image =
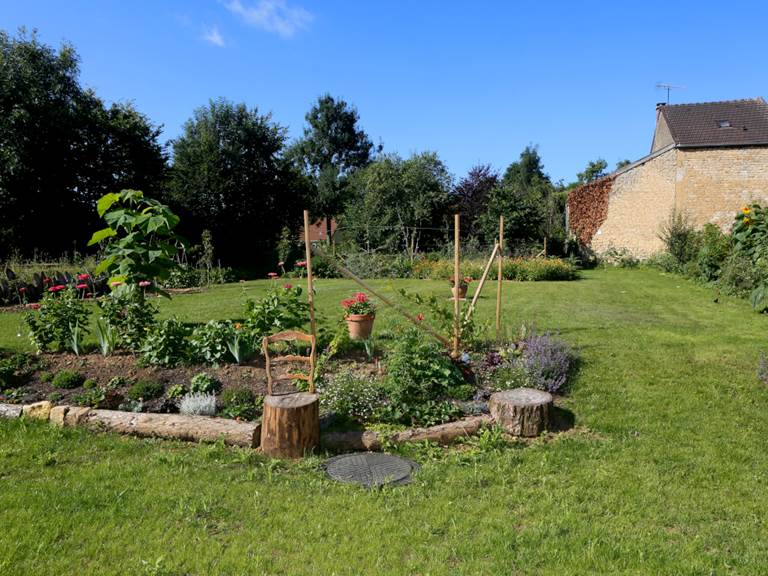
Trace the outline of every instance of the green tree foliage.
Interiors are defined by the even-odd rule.
[[[183,217],[185,223],[182,231],[190,238],[199,237],[203,229],[209,229],[216,240],[219,257],[226,257],[229,263],[251,262],[262,253],[273,249],[285,223],[299,224],[304,190],[301,180],[282,155],[286,137],[286,129],[273,121],[270,114],[261,115],[257,109],[219,99],[195,110],[192,118],[185,123],[182,135],[173,142],[174,158],[168,200]]]
[[[471,168],[465,177],[461,179],[452,191],[458,202],[458,207],[462,218],[461,233],[464,238],[476,237],[480,232],[480,218],[485,210],[490,195],[500,182],[499,175],[488,165],[478,165]]]
[[[620,160],[616,163],[615,170],[618,170],[625,167],[632,163],[629,159],[622,159],[624,160]]]
[[[592,181],[605,175],[607,167],[607,162],[601,158],[594,161],[590,161],[584,171],[577,174],[578,183],[583,184]]]
[[[346,209],[341,224],[357,245],[366,249],[405,253],[412,257],[416,252],[436,247],[436,243],[446,237],[442,230],[446,225],[445,219],[453,200],[451,193],[451,177],[446,167],[434,152],[424,152],[405,160],[394,154],[385,155],[357,173],[351,181],[351,200]]]
[[[28,35],[23,29],[14,38],[0,31],[0,258],[15,250],[29,255],[36,249],[56,255],[87,239],[84,235],[96,222],[94,207],[97,199],[108,191],[131,187],[154,191],[162,186],[166,168],[166,156],[158,141],[160,129],[154,126],[130,104],[114,104],[108,107],[91,91],[80,87],[78,57],[72,45],[65,44],[57,51],[39,42],[35,34]]]
[[[499,216],[504,215],[504,232],[509,244],[517,240],[532,241],[537,242],[547,236],[562,235],[562,217],[564,206],[563,195],[559,194],[546,173],[537,149],[529,146],[521,154],[519,160],[508,167],[499,185],[488,194],[488,208],[480,218],[479,227],[483,232],[486,242],[491,242],[498,236]]]
[[[356,170],[369,164],[374,154],[374,147],[367,134],[358,126],[359,116],[357,110],[342,99],[335,99],[328,94],[321,96],[305,117],[307,124],[302,138],[293,145],[290,155],[300,168],[312,181],[311,208],[314,215],[327,217],[328,236],[330,239],[331,229],[330,220],[342,212],[347,196],[349,178]]]

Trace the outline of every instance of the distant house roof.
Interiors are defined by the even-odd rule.
[[[667,105],[659,106],[659,112],[666,122],[676,147],[707,147],[761,145],[768,144],[768,105],[763,98],[691,104]]]

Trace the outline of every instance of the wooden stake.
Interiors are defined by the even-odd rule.
[[[310,318],[310,327],[311,335],[316,339],[317,335],[314,302],[313,279],[311,262],[312,252],[310,239],[309,218],[309,212],[305,209],[303,213],[304,223],[305,249],[307,276],[307,282],[308,298]],[[314,347],[312,353],[315,354]],[[312,360],[315,360],[314,355]]]
[[[447,347],[451,349],[451,341],[440,334],[434,329],[424,322],[411,315],[398,305],[377,291],[345,267],[337,262],[334,258],[330,257],[320,248],[315,246],[314,250],[321,256],[328,259],[328,262],[344,276],[355,282],[365,290],[369,292],[375,296],[386,305],[392,307],[399,313],[418,327],[433,336]]]
[[[501,214],[499,227],[498,252],[499,258],[498,263],[497,286],[496,311],[496,326],[497,338],[500,338],[501,332],[501,309],[502,287],[503,263],[504,233],[504,218]]]
[[[459,291],[458,287],[460,283],[460,215],[457,213],[454,220],[454,288],[454,328],[452,356],[457,359],[459,355],[460,337],[460,310]]]
[[[495,242],[494,248],[490,257],[486,265],[479,283],[470,305],[465,314],[465,320],[468,320],[471,316],[474,310],[475,306],[489,273],[490,268],[495,258],[496,258],[499,247],[498,242]]]

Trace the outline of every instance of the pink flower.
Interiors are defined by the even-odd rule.
[[[140,281],[138,285],[143,288],[151,286],[151,283],[152,282],[144,280],[146,281]]]
[[[121,285],[124,283],[120,281],[114,281],[109,284],[113,287],[116,287]]]
[[[28,306],[32,309],[38,309],[40,308],[40,304],[38,303],[33,303]]]
[[[274,272],[269,272],[267,276],[272,279],[277,278],[278,276],[278,274]]]
[[[25,294],[27,290],[27,288],[26,287],[22,287],[18,289],[18,290],[20,294]]]
[[[305,261],[298,261],[300,262],[296,262],[296,266],[299,267],[303,268],[307,266],[307,262]]]
[[[83,273],[78,275],[78,280],[86,280],[90,278],[90,275],[86,273]]]
[[[341,301],[341,305],[345,308],[349,308],[355,304],[356,303],[355,299],[346,299]]]
[[[81,283],[76,286],[77,289],[84,290],[88,289],[88,284],[84,283]]]
[[[422,313],[418,313],[420,314],[417,314],[416,319],[417,321],[422,322],[424,319],[424,315]]]
[[[85,294],[85,298],[87,299],[92,298],[93,294],[89,292]]]
[[[358,302],[363,303],[367,301],[367,297],[365,293],[359,292],[355,294],[355,300]]]
[[[283,267],[284,265],[284,261],[280,261],[279,263],[278,261],[278,266]]]
[[[288,283],[287,283],[283,285],[283,287],[285,290],[289,290],[292,289],[292,284]]]
[[[54,286],[53,286],[48,289],[49,291],[50,292],[55,293],[63,290],[67,287],[64,285],[56,285]]]
[[[51,279],[47,277],[43,277],[43,281],[46,285],[47,284],[51,283]]]

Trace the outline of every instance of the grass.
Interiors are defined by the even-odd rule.
[[[414,448],[410,455],[424,465],[411,486],[371,492],[329,483],[317,469],[319,458],[286,465],[241,450],[99,435],[24,421],[0,422],[0,574],[55,574],[77,569],[78,574],[367,574],[764,574],[768,561],[767,495],[768,469],[768,391],[754,376],[758,357],[765,344],[766,317],[754,314],[744,302],[723,297],[715,304],[710,290],[679,278],[642,270],[591,270],[577,283],[505,283],[505,324],[515,329],[522,321],[535,321],[539,328],[555,330],[581,350],[583,363],[566,405],[576,416],[576,428],[550,441],[509,447],[444,451],[430,447]],[[218,287],[206,293],[181,296],[163,304],[163,312],[194,321],[238,316],[242,290],[254,295],[265,289],[264,282]],[[318,308],[328,323],[339,313],[338,301],[355,289],[348,281],[319,281]],[[16,315],[0,313],[0,346],[18,349],[27,345],[15,336]],[[398,281],[394,285],[449,295],[445,283]],[[492,285],[478,307],[480,317],[490,320],[495,302]],[[390,313],[382,309],[376,330],[392,321]],[[390,281],[376,284],[392,292]]]

